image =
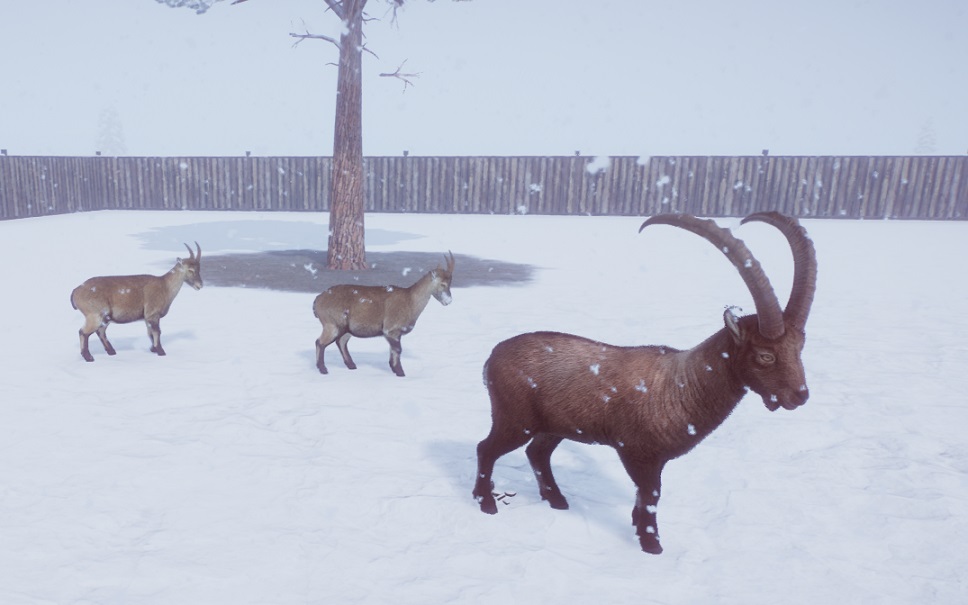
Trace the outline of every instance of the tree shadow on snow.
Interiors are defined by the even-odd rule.
[[[298,292],[319,293],[336,284],[385,285],[408,286],[416,282],[422,275],[439,266],[446,266],[445,256],[441,253],[411,252],[367,252],[367,260],[372,268],[366,271],[333,271],[326,268],[326,252],[306,249],[203,256],[203,275],[206,285],[229,287],[246,287]],[[455,258],[455,267],[452,287],[456,288],[487,285],[496,286],[528,283],[533,277],[534,266],[485,259],[458,254]]]

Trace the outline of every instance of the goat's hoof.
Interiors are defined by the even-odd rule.
[[[87,352],[83,352],[82,355],[83,359],[87,362],[93,362],[94,360],[93,356],[89,353]]]
[[[480,507],[481,511],[487,514],[493,515],[497,513],[497,509],[496,502],[493,497],[489,498],[485,498],[480,500]]]
[[[543,496],[543,499],[547,501],[551,508],[558,510],[569,510],[569,505],[567,501],[563,496],[559,495],[555,495],[553,496]]]
[[[106,353],[110,356],[112,356],[116,355],[116,351],[112,348],[108,349],[106,349]]]
[[[639,538],[641,548],[645,553],[657,555],[662,553],[663,549],[657,538],[651,537]]]
[[[328,374],[328,371],[326,367],[324,366],[317,366],[318,370],[320,374]]]

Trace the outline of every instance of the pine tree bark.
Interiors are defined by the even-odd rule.
[[[363,9],[367,0],[346,0],[342,3],[344,27],[341,37],[338,69],[332,188],[330,199],[330,213],[327,267],[336,270],[360,270],[368,268],[365,257],[362,131],[362,44]]]

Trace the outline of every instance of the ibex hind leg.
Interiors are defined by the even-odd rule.
[[[561,442],[563,438],[547,434],[538,434],[526,449],[526,453],[535,475],[542,499],[548,501],[553,509],[565,510],[569,508],[567,501],[561,492],[556,482],[551,468],[550,459],[554,450]]]
[[[83,329],[83,328],[79,330],[80,346],[80,351],[83,358],[88,362],[92,362],[95,360],[89,350],[89,334],[86,334]]]
[[[89,350],[89,336],[96,332],[101,340],[109,354],[114,354],[114,350],[106,340],[106,336],[102,336],[102,330],[106,329],[106,320],[99,316],[93,316],[86,315],[84,324],[79,331],[80,352],[82,356],[86,361],[91,362],[95,361]]]
[[[392,371],[398,376],[403,377],[405,374],[400,361],[400,357],[402,352],[402,346],[400,340],[400,336],[390,334],[386,334],[386,338],[390,346],[390,353],[389,364]]]
[[[351,335],[348,331],[337,339],[336,343],[344,361],[344,363],[348,369],[353,370],[358,369],[350,354],[347,345]]]
[[[106,336],[107,323],[102,323],[98,328],[96,332],[107,354],[112,356],[116,354],[116,351],[112,345],[109,341]]]
[[[316,351],[316,364],[317,368],[322,375],[329,373],[324,361],[325,349],[327,346],[335,341],[338,335],[338,331],[336,327],[330,324],[324,324],[321,335],[316,341],[315,345]]]
[[[518,434],[499,431],[493,426],[490,434],[477,445],[478,463],[477,475],[473,495],[479,502],[481,511],[488,514],[495,514],[497,510],[495,498],[492,492],[493,486],[491,478],[494,466],[498,458],[524,445],[531,437],[523,431]]]

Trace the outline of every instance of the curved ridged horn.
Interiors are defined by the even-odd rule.
[[[797,219],[775,212],[759,212],[742,219],[742,224],[754,221],[764,222],[777,228],[786,237],[793,253],[794,271],[791,293],[783,315],[793,324],[803,331],[810,310],[816,289],[817,269],[816,253],[813,243]]]
[[[196,246],[197,254],[193,252],[186,242],[185,244],[190,256],[190,260],[200,260],[201,254],[200,247],[197,241],[194,242]]]
[[[679,227],[699,235],[719,248],[738,270],[753,298],[757,313],[760,333],[766,338],[775,339],[781,336],[785,330],[783,312],[773,289],[760,264],[741,240],[732,235],[728,229],[719,227],[714,221],[683,214],[662,214],[651,217],[640,226],[639,233],[647,226],[655,224],[664,224]]]

